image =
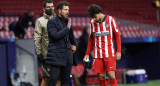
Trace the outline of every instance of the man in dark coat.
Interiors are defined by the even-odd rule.
[[[69,3],[65,1],[60,1],[57,5],[57,10],[58,14],[53,18],[48,21],[47,27],[49,39],[48,54],[47,53],[46,63],[51,65],[50,68],[50,75],[49,86],[56,86],[56,84],[59,74],[61,74],[61,86],[68,86],[71,70],[73,62],[73,52],[77,51],[76,50],[76,47],[77,45],[73,35],[73,28],[71,26],[71,21],[70,17],[68,20],[69,8]]]

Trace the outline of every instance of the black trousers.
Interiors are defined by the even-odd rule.
[[[60,74],[61,82],[61,86],[68,86],[69,83],[71,70],[73,62],[73,55],[72,50],[68,49],[70,50],[67,50],[67,65],[65,66],[61,66],[51,65],[50,68],[50,78],[48,86],[56,86],[57,81]]]

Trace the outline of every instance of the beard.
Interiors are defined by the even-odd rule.
[[[66,14],[61,13],[61,17],[64,19],[67,19],[68,15]]]

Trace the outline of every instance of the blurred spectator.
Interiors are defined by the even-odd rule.
[[[78,48],[79,52],[79,56],[81,61],[83,61],[83,59],[85,55],[87,48],[88,41],[89,37],[90,30],[89,27],[84,27],[82,36],[80,37],[79,50]],[[92,57],[93,57],[90,53],[90,62],[89,67],[85,66],[84,67],[84,71],[81,77],[80,76],[80,81],[82,85],[86,84],[86,79],[88,72],[91,67],[92,61]]]
[[[88,27],[84,27],[82,37],[81,35],[79,42],[80,40],[79,45],[79,50],[80,54],[79,55],[81,61],[82,61],[85,55],[87,47],[89,35],[90,31]]]
[[[16,38],[17,38],[20,39],[18,38],[23,39],[28,27],[32,25],[34,28],[35,26],[35,24],[33,19],[34,13],[32,10],[28,10],[25,14],[24,12],[24,16],[23,14],[19,19],[19,21],[18,21],[14,30],[14,31]]]
[[[6,31],[5,27],[1,27],[3,28],[0,28],[0,31]]]
[[[17,24],[17,22],[13,21],[15,22],[12,22],[9,26],[9,31],[14,31]]]

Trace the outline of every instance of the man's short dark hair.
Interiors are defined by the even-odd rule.
[[[33,12],[33,10],[28,10],[27,13],[29,14]]]
[[[63,6],[70,6],[70,3],[66,1],[60,1],[59,3],[58,1],[57,7],[57,11],[58,9],[62,10],[63,8]]]
[[[46,6],[46,3],[53,3],[53,1],[51,0],[45,0],[43,3],[43,8],[47,7]]]
[[[94,18],[96,14],[100,14],[98,13],[102,12],[101,7],[95,4],[94,4],[88,7],[88,15],[92,18]]]

